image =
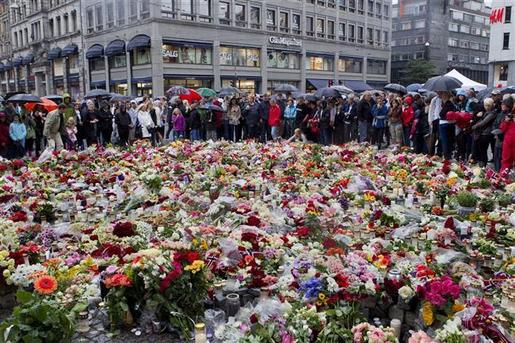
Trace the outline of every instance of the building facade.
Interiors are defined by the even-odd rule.
[[[491,33],[489,57],[489,85],[494,86],[508,86],[515,85],[515,2],[511,0],[493,0],[491,13],[490,17]]]
[[[430,61],[435,67],[435,75],[445,74],[454,68],[467,77],[481,83],[488,83],[488,69],[487,65],[490,33],[489,22],[490,10],[485,5],[483,0],[399,0],[392,10],[392,81],[399,82],[402,78],[402,74],[410,60],[424,59]]]
[[[0,93],[3,94],[7,93],[9,89],[9,82],[10,78],[14,84],[14,74],[12,74],[12,78],[9,77],[9,71],[6,71],[4,65],[3,61],[7,61],[11,58],[12,54],[11,49],[10,34],[9,11],[9,0],[0,0]]]
[[[364,82],[379,87],[388,82],[390,66],[391,4],[390,0],[204,0],[82,0],[85,59],[86,89],[103,88],[115,92],[137,96],[147,94],[162,95],[171,85],[181,85],[192,88],[205,87],[216,89],[231,85],[250,93],[263,93],[281,83],[291,83],[303,91],[340,83],[349,83],[357,87]]]
[[[80,0],[10,0],[8,4],[8,9],[10,40],[10,56],[2,60],[4,72],[2,80],[6,80],[8,87],[7,91],[21,91],[39,95],[62,94],[67,91],[76,97],[84,91],[82,57],[81,52],[82,42]]]

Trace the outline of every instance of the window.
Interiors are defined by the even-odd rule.
[[[105,64],[103,56],[98,58],[90,59],[89,61],[90,71],[101,71],[105,70]]]
[[[448,41],[448,45],[453,47],[457,47],[458,45],[458,41],[457,39],[449,38]]]
[[[219,20],[220,24],[226,25],[230,25],[230,18],[231,20],[230,13],[230,5],[228,2],[220,1],[219,4]]]
[[[368,0],[368,9],[367,7],[368,14],[369,16],[373,16],[374,15],[373,11],[374,13],[374,1],[372,0]]]
[[[267,65],[269,68],[286,69],[300,69],[300,55],[296,53],[289,53],[281,51],[268,51]]]
[[[363,60],[360,58],[344,57],[340,57],[339,61],[338,62],[338,69],[340,72],[351,73],[362,73],[362,66]]]
[[[367,41],[369,45],[373,45],[373,29],[371,28],[367,28]]]
[[[97,4],[96,6],[95,4],[95,9],[96,27],[96,31],[101,31],[103,28],[103,13],[102,6],[101,4]],[[58,16],[57,21],[57,34],[60,35],[60,19]]]
[[[383,31],[383,44],[386,45],[388,44],[389,40],[389,32],[387,31]],[[393,45],[393,42],[392,43]]]
[[[267,30],[274,31],[276,30],[276,23],[275,10],[269,9],[268,8],[266,13],[267,15]]]
[[[341,10],[345,11],[347,8],[346,4],[347,0],[340,0],[338,1],[340,10]]]
[[[188,64],[193,64],[212,65],[212,49],[207,47],[197,47],[193,46],[168,44],[163,44],[162,48],[163,62],[165,63]]]
[[[502,81],[507,81],[508,79],[508,65],[506,64],[499,66],[499,80]]]
[[[476,27],[471,27],[471,34],[480,36],[481,34],[481,32],[480,28]]]
[[[358,42],[359,44],[363,44],[364,40],[364,28],[360,26],[358,26],[358,38],[357,36]]]
[[[123,55],[113,56],[109,57],[109,64],[110,68],[122,68],[126,67],[126,60],[127,62],[126,56],[124,53]]]
[[[289,17],[287,12],[280,12],[279,24],[281,33],[282,32],[289,32]]]
[[[505,23],[511,23],[511,16],[512,10],[512,6],[506,6],[505,9]]]
[[[137,11],[138,10],[136,1],[129,1],[129,22],[132,23],[136,22],[138,18],[138,14]]]
[[[475,42],[472,42],[471,40],[470,45],[470,49],[479,50],[479,43]]]
[[[377,2],[376,1],[376,6],[375,13],[376,17],[380,18],[382,14],[382,7],[381,3]]]
[[[309,36],[313,36],[314,34],[314,21],[313,17],[306,17],[306,34]]]
[[[354,13],[356,8],[356,0],[349,0],[349,12]]]
[[[54,21],[53,19],[49,19],[49,23],[50,37],[54,37],[55,34],[54,29]],[[89,21],[90,17],[89,16],[89,11],[87,17],[88,21],[87,24],[88,28],[88,32],[90,32],[89,29],[91,24],[91,30],[93,30],[93,24]],[[92,12],[91,13],[92,15]]]
[[[18,36],[17,32],[14,32],[14,39],[15,47],[18,47],[19,45],[18,40]]]
[[[261,8],[259,7],[251,7],[250,10],[250,22],[251,28],[260,29],[261,27]]]
[[[194,0],[181,0],[180,3],[180,5],[181,17],[188,20],[189,18],[191,21],[192,16],[194,13],[193,6],[194,8],[193,1]]]
[[[56,34],[59,38],[62,34],[61,27],[61,17],[58,16],[56,19]],[[100,22],[100,26],[97,22],[97,30],[101,30],[102,29],[102,25]]]
[[[24,29],[25,39],[25,44],[28,45],[29,43],[28,28],[26,28]]]
[[[125,25],[125,9],[124,0],[116,0],[117,19],[117,25],[120,26],[121,26]]]
[[[383,60],[368,59],[367,62],[367,73],[370,74],[385,75],[386,73],[386,66],[387,62]]]
[[[235,16],[236,26],[243,27],[247,26],[246,25],[246,16],[245,5],[237,4],[235,6]]]
[[[344,23],[339,23],[338,30],[338,35],[340,40],[345,41],[346,39],[346,24]]]
[[[79,56],[77,55],[72,55],[68,57],[68,64],[70,72],[71,73],[78,73],[79,71]]]
[[[460,31],[461,33],[465,33],[470,34],[470,26],[466,25],[460,25]]]
[[[425,20],[416,20],[414,23],[415,30],[416,29],[425,28]]]
[[[459,43],[459,47],[468,49],[469,47],[469,41],[464,40],[460,40]]]
[[[70,24],[71,28],[71,32],[75,33],[77,30],[77,14],[76,10],[72,10],[71,13],[71,22]]]
[[[384,16],[387,17],[389,16],[389,5],[385,4],[384,3],[383,10]]]
[[[327,56],[328,57],[308,56],[306,59],[306,69],[310,70],[321,71],[333,71],[334,69],[334,58]]]
[[[54,77],[63,76],[64,72],[64,70],[63,65],[64,67],[63,60],[61,59],[55,59],[52,64],[53,66],[53,73]]]
[[[297,34],[301,34],[301,16],[298,14],[293,14],[292,17],[292,33]]]
[[[456,32],[460,31],[459,30],[459,25],[454,23],[449,23],[448,26],[449,31]]]
[[[145,19],[150,17],[150,1],[146,1],[144,0],[139,4],[141,4],[140,11],[141,19]],[[131,0],[133,1],[135,0]]]
[[[107,14],[106,27],[108,28],[112,28],[114,25],[114,4],[112,0],[108,0],[107,2],[106,0],[106,10]]]
[[[220,46],[220,53],[219,57],[221,65],[228,65],[248,67],[260,67],[260,49],[250,48],[228,47]]]
[[[376,45],[380,45],[381,41],[381,30],[377,29],[375,31],[375,41]]]
[[[92,33],[94,30],[94,8],[92,7],[90,7],[86,9],[87,23],[87,31],[88,33]],[[53,22],[52,20],[52,24],[50,27],[52,36],[54,36]]]
[[[462,12],[455,11],[451,11],[451,15],[452,19],[463,21],[464,19],[464,13]]]
[[[364,14],[364,0],[358,0],[358,13],[360,14]]]
[[[317,18],[317,28],[316,26],[317,37],[323,38],[324,36],[325,38],[325,23],[324,19]]]
[[[349,42],[355,42],[355,26],[354,24],[350,24],[348,25],[349,37]]]
[[[201,16],[206,17],[211,17],[211,0],[199,0],[198,14]]]
[[[466,22],[472,23],[474,20],[474,16],[469,14],[464,13],[463,16],[463,20]]]
[[[331,39],[335,39],[335,22],[333,21],[329,21],[327,22],[328,28],[327,27],[328,34],[328,38]]]
[[[405,22],[401,24],[401,30],[410,30],[412,27],[411,22]]]
[[[150,48],[138,48],[132,51],[133,66],[134,65],[139,65],[150,64],[151,62]]]
[[[414,59],[424,59],[425,57],[425,52],[421,51],[417,51],[419,52],[415,52],[414,57]]]
[[[509,48],[510,33],[508,32],[506,33],[504,33],[503,40],[503,50],[508,50]]]

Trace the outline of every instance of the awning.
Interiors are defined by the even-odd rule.
[[[13,61],[13,66],[16,68],[20,67],[22,64],[23,58],[20,56],[16,57]]]
[[[5,69],[4,64],[0,62],[0,72],[3,72]]]
[[[115,40],[110,42],[107,46],[105,50],[105,55],[109,57],[114,56],[121,55],[125,53],[125,42],[122,40]]]
[[[94,44],[96,45],[92,45],[87,51],[86,54],[86,58],[88,59],[92,59],[102,57],[104,53],[104,49],[102,45],[98,44]]]
[[[312,85],[311,86],[317,90],[323,88],[328,87],[328,80],[314,79],[308,79],[307,82]]]
[[[212,43],[200,42],[184,41],[168,39],[164,38],[166,39],[163,39],[163,44],[167,44],[177,46],[193,47],[204,48],[212,48],[213,44]]]
[[[73,55],[78,54],[78,47],[76,44],[72,43],[66,46],[65,46],[62,52],[61,56],[64,57],[72,56]]]
[[[146,35],[142,34],[138,35],[137,35],[130,40],[127,46],[127,51],[131,51],[138,48],[146,48],[150,47],[151,41],[150,37]]]
[[[363,92],[365,91],[372,90],[374,89],[363,81],[359,80],[345,80],[344,83],[345,86],[351,89],[356,92]]]
[[[55,47],[50,50],[48,54],[48,60],[52,60],[60,58],[61,56],[62,51],[61,48],[57,47]]]
[[[23,59],[22,64],[24,65],[28,65],[32,63],[33,63],[34,59],[34,55],[32,53],[28,53],[27,55],[23,57]]]
[[[8,61],[7,61],[4,66],[4,69],[7,70],[11,70],[13,67],[12,62]]]

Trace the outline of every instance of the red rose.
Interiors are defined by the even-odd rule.
[[[188,251],[184,256],[185,260],[190,264],[191,264],[196,260],[200,260],[200,256],[198,252],[196,251]]]
[[[23,211],[17,211],[11,216],[10,220],[14,222],[23,222],[27,220],[27,214]]]
[[[252,226],[259,227],[260,223],[261,223],[259,218],[255,216],[250,216],[247,220],[247,225]]]
[[[310,230],[309,228],[305,226],[302,226],[297,228],[295,234],[300,237],[306,237],[310,234]]]
[[[182,275],[182,269],[180,263],[176,262],[172,262],[173,270],[169,272],[163,280],[161,280],[160,285],[160,290],[163,294],[168,288],[172,282]]]
[[[455,229],[455,226],[453,217],[448,217],[445,222],[444,224],[444,228],[450,229],[453,230]]]
[[[252,314],[249,319],[250,319],[251,324],[254,324],[258,322],[258,318],[256,314]]]
[[[128,222],[120,222],[116,223],[113,230],[113,234],[118,237],[130,237],[135,235],[134,226],[132,223]]]

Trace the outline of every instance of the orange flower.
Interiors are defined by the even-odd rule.
[[[29,281],[30,280],[35,280],[43,276],[45,276],[47,275],[46,271],[36,271],[32,273],[28,276]]]
[[[342,255],[344,254],[344,250],[341,248],[330,248],[327,250],[327,254],[328,256],[335,255]]]
[[[57,281],[54,277],[47,275],[46,275],[39,277],[34,283],[34,287],[35,289],[38,293],[47,295],[52,293],[57,289],[58,283],[57,285]]]

